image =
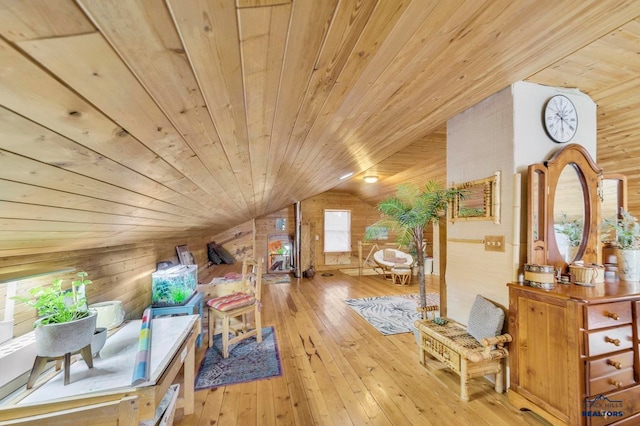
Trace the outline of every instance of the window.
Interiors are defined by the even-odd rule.
[[[324,252],[351,252],[350,231],[350,210],[336,210],[328,209],[324,211]]]

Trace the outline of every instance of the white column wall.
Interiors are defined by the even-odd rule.
[[[526,198],[527,188],[526,171],[529,164],[542,162],[565,144],[556,144],[546,135],[542,123],[542,110],[547,99],[555,94],[562,93],[569,97],[577,107],[579,116],[578,131],[571,143],[579,143],[587,148],[594,158],[596,149],[596,105],[590,98],[577,90],[561,89],[523,82],[519,82],[502,90],[448,121],[447,126],[447,179],[449,185],[489,177],[496,171],[501,171],[501,220],[499,224],[488,221],[474,221],[447,223],[447,268],[446,272],[448,317],[465,324],[476,294],[480,294],[508,308],[508,292],[506,283],[516,279],[522,265],[526,260]],[[484,245],[474,241],[483,240],[486,235],[503,235],[505,239],[505,252],[490,252],[484,250]]]

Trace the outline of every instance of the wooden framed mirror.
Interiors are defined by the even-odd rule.
[[[452,222],[457,221],[480,220],[490,220],[496,223],[500,223],[500,172],[496,171],[493,176],[468,182],[452,186],[459,191],[453,200],[451,208],[449,210],[449,218]]]
[[[557,269],[565,270],[567,265],[574,261],[582,261],[586,263],[601,263],[600,235],[602,182],[602,171],[593,160],[585,148],[577,144],[570,144],[558,151],[547,162],[530,165],[528,171],[529,186],[528,199],[528,263],[552,265]]]

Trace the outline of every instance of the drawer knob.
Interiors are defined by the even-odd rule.
[[[615,313],[609,312],[606,315],[606,316],[615,320],[617,320],[619,319],[619,315]]]
[[[607,336],[606,335],[605,340],[604,338],[605,342],[611,343],[615,345],[615,346],[619,346],[620,344],[620,340],[618,339],[611,338]]]
[[[622,365],[620,362],[613,361],[611,360],[607,360],[607,364],[611,365],[612,366],[617,369],[621,369]]]
[[[609,381],[611,385],[616,386],[614,387],[618,388],[622,387],[622,383],[619,381],[613,380],[611,380]]]

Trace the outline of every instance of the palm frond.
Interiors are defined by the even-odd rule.
[[[446,211],[450,203],[459,192],[455,189],[445,189],[441,183],[430,179],[422,189],[415,185],[407,184],[399,186],[396,191],[396,195],[380,202],[377,207],[383,217],[370,227],[365,234],[365,239],[369,242],[376,233],[375,228],[380,227],[385,227],[396,234],[398,245],[414,248],[415,253],[422,253],[422,241],[424,237],[424,230],[427,224],[437,222]],[[421,302],[426,304],[424,276],[422,272],[419,274]],[[423,262],[422,256],[419,255],[417,260],[420,268],[422,268]]]

